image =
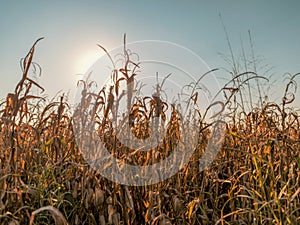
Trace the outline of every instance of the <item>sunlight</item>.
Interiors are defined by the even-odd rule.
[[[75,60],[74,69],[74,73],[77,74],[81,74],[81,75],[85,74],[90,67],[104,54],[100,52],[99,49],[95,48],[90,50],[89,50],[79,55],[78,56]]]

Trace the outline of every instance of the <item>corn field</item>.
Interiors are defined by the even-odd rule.
[[[170,155],[182,135],[185,124],[181,121],[175,105],[170,105],[157,96],[148,96],[141,99],[132,99],[133,85],[138,76],[133,72],[139,67],[138,63],[132,62],[126,48],[124,52],[125,59],[123,67],[113,71],[113,85],[95,95],[90,93],[92,81],[82,80],[77,83],[82,86],[80,107],[73,109],[65,95],[61,95],[58,100],[50,101],[46,98],[33,94],[33,88],[44,92],[44,88],[29,76],[29,70],[40,68],[33,60],[38,39],[22,62],[22,76],[13,93],[9,93],[0,106],[0,224],[16,225],[21,224],[92,224],[97,225],[116,224],[190,224],[300,224],[300,118],[296,109],[289,106],[295,101],[296,79],[298,74],[292,75],[287,79],[282,101],[278,103],[260,100],[257,104],[251,97],[252,88],[250,81],[257,82],[260,91],[259,80],[266,79],[251,70],[233,74],[233,78],[219,91],[224,95],[225,102],[217,102],[223,112],[226,108],[226,133],[221,148],[212,164],[203,171],[199,171],[199,163],[211,135],[210,124],[203,115],[192,121],[200,128],[194,134],[198,141],[193,154],[187,165],[172,177],[156,184],[141,186],[128,186],[115,183],[103,177],[87,163],[81,151],[75,136],[74,119],[83,127],[90,117],[95,117],[96,133],[110,153],[120,160],[133,165],[146,165],[159,162]],[[145,138],[149,136],[149,127],[153,116],[159,117],[161,121],[165,121],[167,109],[170,114],[170,120],[167,125],[166,135],[160,145],[150,151],[145,152],[135,151],[123,145],[116,139],[112,126],[112,118],[117,118],[117,110],[112,108],[112,103],[125,93],[128,100],[127,115],[118,118],[118,123],[129,119],[130,129],[124,132],[132,132],[136,137]],[[81,110],[83,106],[89,106],[92,99],[95,103],[89,115]],[[128,84],[126,92],[119,92],[120,82]],[[92,142],[88,133],[86,141]],[[196,102],[196,94],[190,98]],[[251,107],[245,107],[247,101]],[[130,105],[131,99],[135,103]]]

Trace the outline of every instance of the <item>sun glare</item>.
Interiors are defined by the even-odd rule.
[[[91,50],[84,52],[78,56],[75,63],[74,69],[75,74],[85,74],[90,67],[103,55],[98,49],[94,49],[92,50]]]

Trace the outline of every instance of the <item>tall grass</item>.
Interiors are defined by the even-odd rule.
[[[300,218],[300,141],[299,116],[295,109],[288,107],[295,100],[294,89],[297,84],[295,80],[298,74],[291,76],[287,82],[284,95],[280,103],[260,101],[256,108],[251,98],[251,108],[246,108],[243,104],[248,95],[247,91],[252,79],[266,79],[253,71],[236,72],[232,78],[221,91],[225,97],[224,107],[228,108],[226,136],[221,150],[211,166],[202,172],[198,170],[200,160],[210,136],[210,126],[204,120],[196,121],[201,126],[197,148],[189,163],[185,168],[169,179],[151,186],[125,186],[114,183],[104,178],[88,165],[78,148],[74,134],[72,120],[77,119],[83,122],[92,116],[101,115],[97,117],[98,133],[108,150],[116,157],[134,165],[145,165],[162,160],[170,154],[180,135],[180,121],[175,107],[170,106],[158,96],[148,96],[144,99],[135,100],[133,108],[128,102],[127,115],[132,120],[129,132],[133,131],[135,135],[146,138],[149,134],[148,128],[152,116],[160,116],[160,121],[164,120],[166,109],[171,110],[172,119],[167,128],[167,135],[160,147],[146,153],[133,151],[125,147],[114,138],[111,127],[112,118],[117,117],[117,111],[112,109],[112,101],[117,101],[121,94],[117,90],[120,82],[127,82],[127,99],[131,100],[134,82],[139,79],[134,72],[140,64],[132,62],[124,41],[124,64],[122,68],[115,68],[113,72],[114,85],[106,90],[101,91],[98,95],[90,94],[91,81],[81,81],[79,85],[83,85],[81,104],[86,106],[93,98],[96,103],[89,116],[77,118],[76,111],[74,115],[63,95],[58,101],[47,103],[47,99],[30,94],[33,86],[43,91],[42,87],[28,76],[30,69],[36,65],[32,61],[38,39],[22,62],[22,77],[13,93],[8,93],[6,100],[1,104],[0,123],[0,224],[67,224],[108,224],[300,224]]]

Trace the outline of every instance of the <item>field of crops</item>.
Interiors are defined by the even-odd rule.
[[[120,94],[118,90],[120,82],[129,83],[138,80],[138,75],[134,75],[129,66],[138,67],[138,63],[132,62],[126,48],[124,48],[124,67],[116,69],[113,76],[114,86],[95,95],[88,93],[93,81],[79,81],[83,88],[80,106],[89,105],[92,99],[96,102],[89,115],[79,110],[83,108],[72,109],[64,94],[52,102],[33,93],[33,88],[43,91],[43,87],[30,78],[29,71],[40,68],[33,61],[37,41],[22,62],[22,76],[13,93],[8,93],[6,99],[0,104],[0,224],[101,224],[223,224],[300,224],[300,118],[296,108],[289,106],[294,102],[297,74],[286,78],[281,102],[276,103],[264,98],[262,87],[259,82],[266,79],[255,71],[232,72],[232,78],[221,91],[224,96],[225,102],[218,102],[215,106],[225,111],[226,131],[222,147],[212,164],[203,171],[199,171],[199,163],[211,134],[211,124],[201,115],[193,121],[199,127],[199,131],[193,135],[198,138],[196,149],[187,166],[170,178],[156,184],[141,186],[129,186],[117,184],[103,177],[86,162],[75,137],[73,120],[80,121],[82,126],[89,117],[96,117],[97,133],[110,153],[120,160],[135,165],[146,165],[158,162],[169,156],[175,146],[179,144],[179,139],[186,124],[181,120],[175,106],[169,105],[157,96],[148,96],[141,100],[136,100],[133,106],[128,105],[128,112],[122,119],[129,119],[131,128],[125,132],[133,132],[137,137],[144,138],[149,137],[149,125],[153,116],[159,117],[162,122],[165,118],[165,108],[169,110],[170,118],[164,139],[158,147],[148,152],[136,152],[122,145],[115,137],[112,127],[111,121],[117,114],[117,110],[110,107]],[[130,102],[134,86],[130,83],[125,93]],[[191,100],[196,102],[197,95],[192,95]],[[258,98],[254,98],[254,92],[258,94]]]

